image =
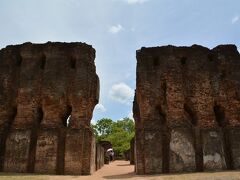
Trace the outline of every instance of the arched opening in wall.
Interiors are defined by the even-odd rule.
[[[66,110],[66,114],[65,112],[64,116],[62,120],[64,127],[68,127],[70,123],[71,119],[72,107],[71,106],[67,106]]]
[[[76,59],[72,57],[70,60],[70,65],[71,69],[76,69]]]
[[[227,168],[231,170],[232,169],[233,169],[232,155],[231,152],[231,145],[229,136],[229,132],[227,128],[226,128],[229,123],[225,117],[225,113],[224,108],[219,105],[215,103],[213,109],[215,116],[216,121],[219,127],[221,127],[223,134],[223,140],[224,152]]]
[[[66,121],[65,127],[68,127],[71,119],[71,115],[69,115]]]
[[[17,114],[17,107],[13,107],[10,112],[8,118],[7,116],[7,121],[4,125],[3,123],[4,128],[3,129],[2,136],[0,136],[0,172],[3,171],[4,161],[6,147],[6,143],[7,137],[11,129],[12,123],[13,123],[15,118]]]
[[[44,53],[41,58],[40,65],[40,67],[42,70],[45,69],[46,59],[46,57]]]
[[[65,158],[65,145],[66,135],[67,127],[69,126],[71,119],[72,107],[68,105],[65,110],[65,113],[63,114],[62,121],[63,127],[66,127],[64,128],[60,128],[58,134],[58,140],[57,157],[57,165],[56,172],[59,176],[60,175],[64,174]]]
[[[35,164],[35,158],[37,142],[38,132],[40,125],[43,119],[44,115],[42,108],[43,107],[38,107],[36,110],[35,114],[35,118],[32,127],[31,134],[31,138],[29,150],[28,161],[28,165],[27,169],[28,173],[32,173],[34,172]]]
[[[43,119],[44,114],[42,108],[40,107],[41,108],[37,108],[37,124],[40,125]]]

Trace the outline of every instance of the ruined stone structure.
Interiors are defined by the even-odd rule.
[[[96,146],[95,162],[95,166],[96,170],[100,169],[103,165],[104,166],[105,161],[104,160],[105,154],[104,147],[101,146],[101,144],[97,143]]]
[[[48,174],[91,174],[95,169],[95,142],[90,125],[93,109],[98,102],[99,86],[99,80],[96,74],[94,61],[95,57],[95,51],[91,46],[81,43],[49,43],[43,44],[35,44],[27,43],[20,45],[12,46],[8,46],[0,51],[0,170],[7,172],[32,172]]]
[[[130,149],[126,150],[124,153],[123,152],[124,158],[126,161],[130,161]]]
[[[109,164],[110,160],[109,156],[107,152],[108,149],[111,148],[112,148],[112,146],[111,142],[107,141],[100,141],[99,143],[104,149],[104,164]]]
[[[107,141],[100,141],[99,143],[104,149],[106,151],[110,148],[112,148],[112,146],[111,142]]]
[[[130,142],[130,164],[133,165],[135,164],[135,156],[134,158],[135,152],[135,138],[132,138]]]
[[[137,52],[137,85],[133,109],[136,128],[136,172],[139,174],[148,174],[174,172],[205,171],[231,169],[240,169],[240,70],[240,56],[235,45],[221,45],[211,50],[202,46],[194,45],[190,47],[177,47],[171,46],[148,48],[143,48]]]

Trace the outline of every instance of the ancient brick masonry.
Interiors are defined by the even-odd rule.
[[[31,172],[51,174],[89,174],[95,170],[95,143],[92,132],[90,128],[90,122],[93,110],[98,101],[99,87],[99,80],[96,74],[94,61],[95,57],[95,51],[91,46],[81,43],[49,43],[43,44],[35,44],[27,43],[20,45],[12,46],[8,46],[0,51],[0,167],[1,171],[10,172]]]
[[[135,152],[135,138],[132,138],[130,142],[130,164],[133,165],[135,164],[135,156],[134,158]]]
[[[139,174],[148,174],[172,172],[201,171],[232,169],[240,169],[240,70],[240,56],[235,45],[221,45],[211,50],[202,46],[194,45],[190,47],[178,47],[170,46],[150,48],[143,48],[137,52],[137,85],[133,109],[136,126],[136,172]]]

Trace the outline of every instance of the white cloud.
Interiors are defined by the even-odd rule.
[[[113,34],[119,33],[119,32],[124,30],[124,28],[119,24],[115,26],[111,26],[109,29],[109,32]]]
[[[91,124],[96,125],[97,121],[98,120],[92,119],[91,122]]]
[[[124,104],[128,104],[128,105],[132,103],[134,95],[134,90],[124,83],[118,83],[120,84],[116,84],[112,86],[109,92],[109,95],[111,99],[121,103]]]
[[[95,110],[102,112],[105,112],[107,110],[102,104],[98,104],[95,106]]]
[[[234,16],[231,21],[233,25],[234,24],[237,23],[240,19],[240,17],[238,16]]]

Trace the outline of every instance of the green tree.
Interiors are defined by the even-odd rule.
[[[99,134],[97,130],[97,126],[93,124],[91,124],[91,128],[93,129],[93,134],[94,132],[95,137],[99,137]]]
[[[119,120],[115,122],[110,119],[105,118],[100,120],[96,123],[96,124],[94,128],[97,131],[98,135],[98,140],[104,140],[109,141],[112,143],[114,151],[115,151],[116,155],[122,155],[124,151],[128,150],[130,147],[130,141],[134,136],[134,123],[132,119],[128,118],[124,118],[123,120]]]
[[[108,136],[110,133],[111,135],[112,130],[113,120],[112,120],[108,118],[105,118],[98,120],[96,124],[93,128],[94,128],[97,134],[97,138],[98,140],[102,140]]]

